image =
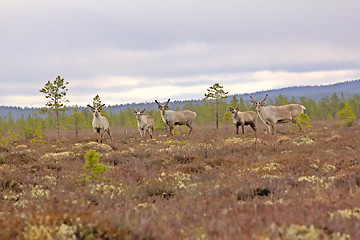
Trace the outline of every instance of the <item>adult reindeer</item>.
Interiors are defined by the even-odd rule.
[[[256,108],[258,115],[263,122],[267,125],[269,130],[269,134],[273,135],[276,133],[275,126],[277,124],[291,122],[296,123],[296,118],[307,109],[305,107],[299,104],[291,104],[280,106],[276,106],[270,105],[265,107],[265,101],[269,94],[266,94],[265,98],[259,102],[254,99],[250,96],[252,102]]]
[[[154,122],[152,117],[148,115],[145,115],[143,114],[145,110],[144,108],[142,111],[137,111],[133,109],[134,112],[137,120],[137,124],[140,134],[141,138],[145,137],[146,132],[148,132],[150,137],[151,138],[152,138],[154,131]]]
[[[101,111],[103,106],[105,106],[105,104],[102,105],[98,107],[94,107],[88,104],[87,106],[90,107],[93,113],[93,118],[92,125],[94,132],[98,133],[98,137],[97,141],[101,143],[102,143],[102,139],[104,132],[107,132],[109,135],[112,142],[112,136],[110,130],[110,126],[108,122],[108,119],[100,114]]]
[[[162,119],[165,124],[169,126],[170,134],[174,134],[173,131],[175,125],[185,125],[190,128],[190,130],[189,135],[194,129],[193,125],[195,121],[196,113],[192,111],[188,110],[180,111],[173,111],[168,109],[168,104],[170,100],[169,98],[168,100],[164,106],[162,106],[156,99],[155,101],[157,104],[161,114]]]

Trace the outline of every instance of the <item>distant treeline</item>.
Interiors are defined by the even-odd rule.
[[[360,116],[360,95],[356,94],[351,97],[339,96],[335,93],[330,96],[326,96],[317,102],[312,99],[304,97],[300,97],[300,101],[296,101],[294,97],[289,99],[280,94],[274,99],[268,99],[266,105],[283,105],[291,103],[298,103],[306,107],[306,114],[313,120],[330,120],[338,118],[338,114],[343,107],[348,104],[359,120]],[[8,130],[21,131],[39,129],[56,129],[55,117],[51,114],[41,115],[35,111],[26,115],[22,114],[20,118],[14,120],[10,111],[6,116],[0,116],[0,135],[4,135]],[[138,106],[134,105],[115,112],[110,107],[103,110],[102,114],[108,118],[109,122],[112,127],[132,128],[136,128],[136,120],[134,114],[133,109],[141,109],[146,108],[145,114],[151,115],[154,119],[155,125],[155,129],[163,129],[164,125],[162,122],[159,111],[150,105],[144,105]],[[60,129],[82,129],[91,127],[92,118],[92,114],[88,108],[73,108],[67,112],[63,112],[60,117]],[[214,107],[211,102],[199,101],[195,104],[191,101],[187,101],[180,107],[172,108],[172,110],[191,110],[197,112],[196,124],[209,124],[215,122]],[[222,102],[219,109],[219,114],[221,122],[230,122],[232,121],[229,109],[230,106],[234,108],[238,107],[242,111],[255,110],[254,106],[250,103],[248,99],[238,98],[234,95],[232,98]]]

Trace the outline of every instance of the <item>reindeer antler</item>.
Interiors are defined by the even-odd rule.
[[[266,99],[268,96],[268,94],[266,94],[265,98],[259,103],[263,103]]]
[[[155,101],[157,104],[160,109],[162,107],[156,99]]]
[[[106,104],[103,104],[97,108],[100,112],[102,109],[105,105]]]
[[[168,106],[169,101],[170,103],[170,98],[169,98],[166,103],[165,106],[165,107]]]
[[[251,100],[250,101],[254,103],[258,102],[251,96],[250,95]]]

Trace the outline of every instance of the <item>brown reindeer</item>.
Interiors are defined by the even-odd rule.
[[[169,98],[168,100],[164,106],[162,106],[156,99],[155,101],[158,105],[158,107],[160,111],[162,119],[165,124],[169,126],[170,132],[170,134],[174,134],[173,131],[175,125],[185,125],[190,128],[190,130],[189,135],[194,129],[194,125],[196,114],[195,112],[188,110],[180,111],[176,111],[168,110],[168,104],[170,100]]]
[[[268,126],[269,134],[273,135],[276,133],[275,126],[277,124],[291,122],[296,123],[296,118],[307,109],[305,107],[299,104],[291,104],[280,106],[272,106],[274,105],[265,106],[265,101],[268,95],[267,93],[265,97],[260,103],[254,99],[250,96],[252,102],[256,108],[258,115],[263,122]]]

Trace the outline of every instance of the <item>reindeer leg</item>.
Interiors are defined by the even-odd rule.
[[[107,132],[109,134],[111,141],[113,141],[112,134],[111,136],[110,127]]]
[[[237,124],[235,124],[236,130],[236,134],[238,134],[239,129],[239,125]]]
[[[103,130],[100,134],[100,143],[102,143],[102,140],[104,132]]]
[[[257,135],[256,126],[254,123],[250,123],[250,125],[254,132],[255,136],[256,140],[257,139]]]
[[[189,132],[189,136],[193,131],[193,129],[192,124],[188,123],[186,123],[186,126],[189,127],[190,131]]]
[[[277,140],[276,130],[275,128],[275,124],[273,123],[270,125],[271,127],[272,132],[271,130],[272,134],[272,137],[271,135],[274,150],[276,150],[276,141],[274,140]]]
[[[146,131],[145,127],[142,131],[142,137],[145,138],[146,136]]]
[[[270,136],[272,133],[270,124],[266,123],[268,128],[268,132]]]
[[[150,138],[152,139],[154,132],[153,126],[152,125],[149,129]]]
[[[257,148],[257,136],[256,125],[254,123],[250,123],[251,128],[254,130],[255,138],[255,151]]]
[[[244,136],[244,123],[242,121],[241,125],[242,129],[242,133]]]
[[[174,128],[174,127],[170,125],[169,126],[170,135],[174,135],[174,130],[173,132]]]

